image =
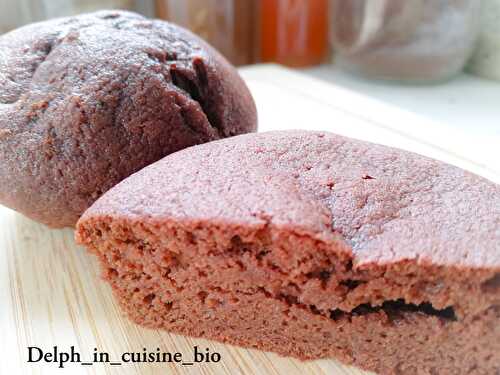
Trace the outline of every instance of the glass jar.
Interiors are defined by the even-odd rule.
[[[253,0],[156,0],[156,9],[157,17],[168,20],[187,28],[207,41],[223,54],[230,61],[236,65],[244,65],[254,62],[254,11],[255,5]]]
[[[500,80],[500,0],[483,0],[481,15],[481,28],[478,42],[473,56],[469,65],[469,71],[473,73],[486,78]]]
[[[338,64],[347,70],[377,79],[417,82],[423,83],[440,81],[450,78],[462,70],[473,50],[478,32],[480,1],[473,0],[332,0],[332,41],[337,53]]]
[[[260,0],[258,12],[259,27],[258,48],[259,60],[265,62],[274,62],[295,67],[319,64],[327,58],[329,50],[328,33],[328,0]]]
[[[116,9],[135,10],[135,0],[84,0],[86,1],[78,0],[39,0],[38,3],[41,9],[41,11],[45,19],[74,15],[78,15],[76,14],[91,12],[102,9]]]
[[[32,22],[46,20],[52,18],[68,16],[105,9],[122,9],[136,11],[147,16],[154,16],[152,0],[0,0],[0,34]]]
[[[0,34],[2,34],[18,27],[27,24],[36,20],[38,16],[33,8],[32,10],[31,1],[27,0],[10,1],[8,0],[0,0]]]

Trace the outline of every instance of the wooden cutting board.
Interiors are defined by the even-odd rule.
[[[304,362],[254,350],[248,350],[199,339],[194,339],[139,327],[124,318],[113,299],[108,285],[100,281],[96,260],[73,242],[73,230],[51,230],[4,207],[0,207],[0,335],[0,374],[88,374],[236,374],[240,373],[285,374],[342,374],[360,375],[365,373],[330,360]],[[241,71],[255,96],[258,107],[261,131],[294,128],[330,130],[341,134],[410,150],[454,164],[499,182],[498,159],[498,140],[482,140],[459,134],[448,124],[438,124],[354,93],[275,66],[259,66]],[[55,345],[59,351],[70,351],[71,346],[79,353],[81,362],[91,361],[94,350],[108,353],[111,361],[118,361],[123,353],[148,351],[181,352],[183,362],[191,362],[194,345],[202,352],[219,353],[221,358],[218,363],[173,364],[141,363],[117,365],[98,363],[87,365],[80,363],[66,363],[61,370],[58,363],[28,363],[28,347],[38,347],[46,353],[52,352]],[[32,348],[32,355],[38,356],[37,350]]]

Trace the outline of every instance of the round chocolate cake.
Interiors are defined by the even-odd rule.
[[[255,105],[247,88],[233,67],[216,51],[189,31],[163,21],[148,19],[134,13],[119,11],[104,11],[96,13],[38,23],[15,30],[0,37],[0,181],[0,202],[34,219],[53,227],[74,226],[81,213],[106,191],[131,174],[171,153],[189,146],[256,130],[257,119]]]
[[[450,165],[402,150],[351,139],[327,132],[281,131],[239,136],[185,149],[148,166],[108,191],[84,213],[77,225],[77,239],[99,258],[104,279],[109,282],[123,310],[137,323],[149,327],[274,352],[303,359],[333,358],[385,375],[491,375],[499,373],[500,355],[500,185]]]

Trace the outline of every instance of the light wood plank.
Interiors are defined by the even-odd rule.
[[[88,368],[78,364],[67,364],[66,370],[59,373],[78,374],[291,374],[316,374],[361,375],[366,373],[339,364],[333,360],[303,362],[269,353],[239,348],[205,340],[188,338],[159,331],[145,329],[135,325],[124,318],[113,299],[108,285],[100,281],[97,261],[74,243],[72,230],[51,230],[4,207],[0,207],[0,297],[2,302],[0,311],[1,347],[0,374],[28,373],[37,374],[55,374],[55,364],[27,364],[27,346],[32,345],[48,349],[56,345],[62,350],[73,345],[88,361],[94,348],[108,352],[112,359],[119,359],[122,352],[141,351],[144,346],[150,350],[180,351],[188,361],[194,345],[221,353],[222,361],[216,364],[188,367],[160,364],[131,364],[118,367],[96,364]],[[497,166],[490,163],[488,157],[473,158],[470,153],[462,153],[456,142],[437,142],[431,125],[421,125],[428,131],[413,132],[407,128],[398,129],[394,120],[420,122],[414,116],[307,78],[273,67],[245,70],[243,74],[252,89],[259,108],[261,130],[296,128],[331,130],[342,134],[411,150],[455,164],[498,181]]]

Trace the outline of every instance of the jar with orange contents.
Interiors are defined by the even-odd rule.
[[[329,51],[328,34],[328,0],[260,0],[257,9],[259,23],[258,32],[258,56],[261,62],[275,62],[294,67],[313,65],[323,62],[328,56]]]

